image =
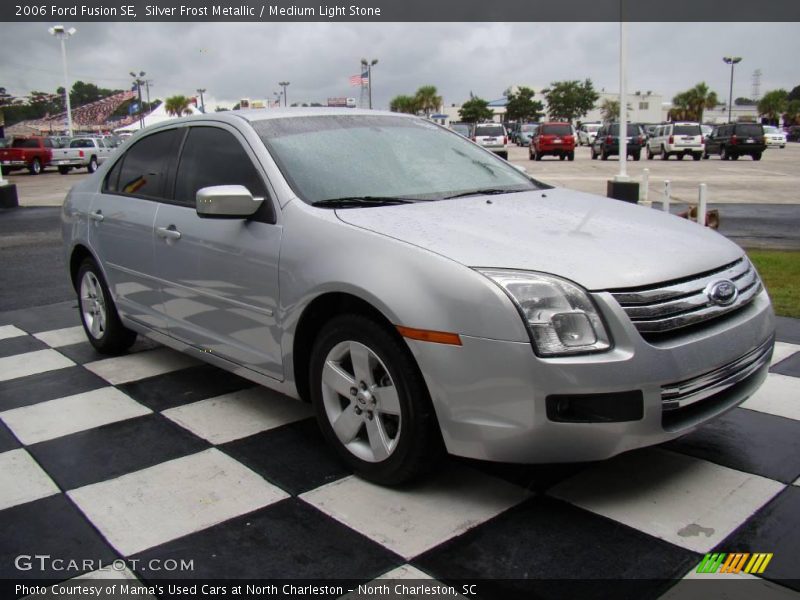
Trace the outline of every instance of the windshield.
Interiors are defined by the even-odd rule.
[[[540,126],[533,124],[525,124],[527,125],[522,125],[521,130],[521,131],[526,132],[536,131],[535,130]]]
[[[764,126],[764,132],[774,134],[781,133],[778,129],[777,127],[771,126]]]
[[[638,125],[628,124],[627,127],[627,136],[636,136],[640,135],[640,129]],[[614,136],[619,136],[619,124],[611,124],[609,127],[609,135]]]
[[[479,148],[464,138],[422,119],[379,115],[325,115],[288,118],[265,119],[252,124],[297,195],[306,202],[313,203],[335,198],[390,197],[433,200],[481,189],[512,191],[539,189],[536,183],[504,161]]]
[[[590,133],[595,133],[599,130],[600,126],[599,124],[589,124],[583,126],[584,131]]]
[[[572,129],[570,125],[566,124],[550,124],[546,125],[542,125],[540,133],[544,135],[549,135],[566,136],[572,134]]]

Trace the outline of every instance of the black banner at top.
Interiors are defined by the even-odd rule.
[[[3,0],[0,4],[0,21],[7,22],[67,20],[71,22],[179,22],[183,21],[210,22],[304,22],[347,21],[378,22],[609,22],[625,21],[632,22],[800,22],[800,0],[361,0]]]

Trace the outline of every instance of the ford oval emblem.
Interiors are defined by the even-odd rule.
[[[732,304],[738,296],[738,290],[733,282],[729,280],[718,280],[709,284],[706,290],[707,296],[712,303],[721,306],[726,306]]]

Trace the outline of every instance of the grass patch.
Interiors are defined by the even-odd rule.
[[[796,318],[800,318],[800,251],[749,250],[747,253],[753,263],[756,267],[767,289],[777,315]]]

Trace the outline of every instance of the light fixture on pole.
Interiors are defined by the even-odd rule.
[[[288,102],[287,97],[287,89],[286,89],[290,84],[290,82],[286,81],[281,81],[283,82],[279,82],[279,84],[283,89],[284,106],[286,107]]]
[[[728,123],[732,122],[733,87],[734,66],[742,61],[742,57],[731,56],[723,57],[723,61],[731,66],[730,83],[729,93],[728,112]]]
[[[372,108],[372,81],[371,68],[379,63],[378,59],[373,59],[369,61],[365,58],[361,58],[361,66],[367,70],[368,90],[368,105],[371,110]]]
[[[273,92],[273,93],[275,97],[275,107],[280,107],[280,103],[282,94],[282,92],[278,91]]]
[[[144,71],[140,71],[138,75],[134,72],[132,70],[129,74],[134,78],[134,84],[136,85],[138,96],[138,107],[140,128],[144,128],[144,118],[142,108],[142,92],[141,87],[145,82],[145,80],[141,78],[144,77],[146,73]]]
[[[64,77],[65,97],[65,103],[67,119],[67,133],[70,138],[73,134],[73,127],[69,92],[70,88],[67,69],[66,48],[65,41],[77,32],[75,28],[66,29],[62,24],[48,28],[48,32],[60,40],[61,48]]]
[[[200,95],[200,111],[205,114],[204,97],[204,93],[206,92],[206,88],[199,88],[196,90]]]

